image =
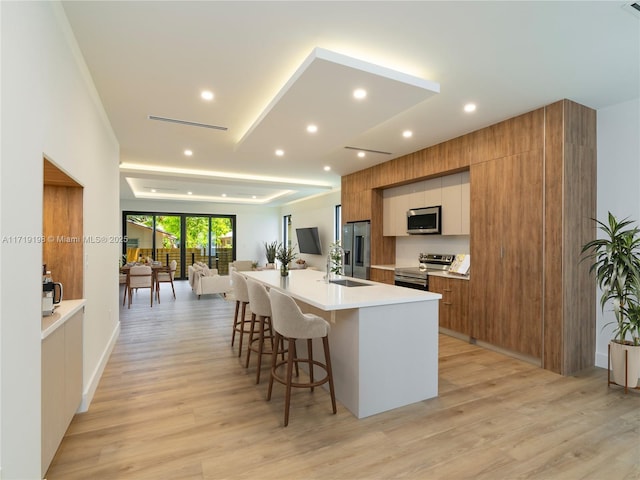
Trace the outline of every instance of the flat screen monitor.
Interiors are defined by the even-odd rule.
[[[317,227],[310,227],[308,228],[297,228],[296,231],[298,242],[298,248],[300,253],[322,255],[321,246]]]

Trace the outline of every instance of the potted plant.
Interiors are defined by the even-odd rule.
[[[327,275],[329,279],[330,279],[343,274],[344,252],[340,244],[340,241],[336,241],[330,245],[330,248],[328,256],[328,268]]]
[[[606,325],[615,324],[614,337],[610,342],[611,363],[614,382],[620,385],[633,388],[637,386],[640,369],[640,337],[639,332],[640,320],[640,230],[628,219],[619,220],[609,212],[607,223],[595,220],[604,236],[586,243],[582,249],[582,253],[592,260],[590,271],[595,273],[596,281],[602,292],[600,303],[603,310],[608,303],[612,303],[615,320]]]
[[[281,244],[278,247],[276,255],[277,260],[281,263],[281,276],[288,276],[289,270],[289,263],[296,259],[297,255],[294,251],[294,247],[287,247]]]
[[[275,268],[275,263],[276,255],[279,245],[277,241],[275,241],[270,243],[264,242],[265,252],[267,261],[266,268]]]

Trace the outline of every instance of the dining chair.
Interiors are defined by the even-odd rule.
[[[132,294],[134,289],[146,288],[150,288],[150,305],[153,306],[153,293],[154,285],[152,268],[149,266],[141,265],[131,266],[129,271],[128,288],[128,295],[129,297],[128,308],[130,308],[132,299]]]
[[[174,283],[173,283],[177,266],[177,260],[172,260],[169,265],[169,266],[163,269],[158,269],[156,272],[156,297],[159,304],[160,302],[160,283],[170,283],[173,293],[174,300],[176,297]]]

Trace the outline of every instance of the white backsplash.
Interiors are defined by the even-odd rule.
[[[470,235],[453,236],[431,235],[413,235],[406,237],[396,237],[396,266],[400,267],[413,266],[417,266],[419,253],[425,253],[448,254],[470,253]]]

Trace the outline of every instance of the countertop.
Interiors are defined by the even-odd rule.
[[[41,337],[43,341],[46,338],[69,319],[76,313],[86,305],[86,299],[78,299],[76,300],[64,300],[58,305],[55,308],[54,314],[42,317],[41,330]]]
[[[339,276],[338,279],[346,279],[368,285],[349,287],[324,282],[324,272],[306,269],[307,270],[291,270],[288,277],[281,277],[279,270],[247,271],[241,273],[266,285],[284,292],[297,299],[325,311],[330,311],[377,306],[439,300],[443,297],[439,294],[395,286],[351,277]]]

